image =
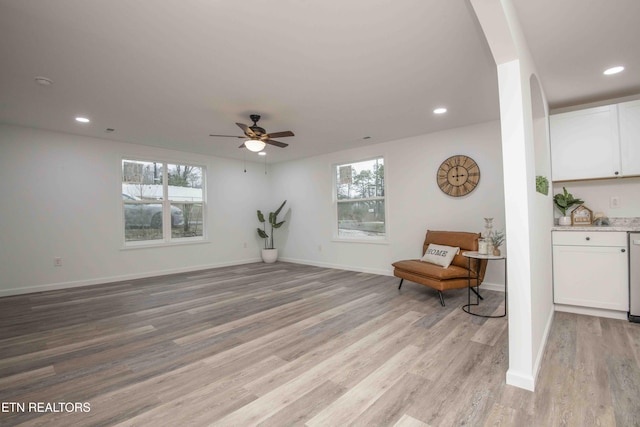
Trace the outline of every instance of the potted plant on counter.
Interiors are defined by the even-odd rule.
[[[563,216],[559,218],[559,225],[571,225],[571,216],[566,214],[571,212],[571,207],[580,205],[584,203],[584,201],[580,199],[574,198],[574,196],[567,191],[565,187],[563,187],[563,193],[561,193],[554,195],[554,202],[555,206],[559,209]]]
[[[267,234],[266,227],[267,220],[261,211],[262,210],[257,210],[257,215],[259,222],[263,224],[263,228],[257,228],[258,235],[265,240],[264,247],[262,251],[262,258],[264,263],[274,263],[278,257],[278,250],[274,246],[274,229],[280,228],[285,222],[285,221],[278,222],[277,217],[283,208],[286,202],[286,199],[275,212],[270,212],[268,216],[268,222],[270,226],[270,234]]]

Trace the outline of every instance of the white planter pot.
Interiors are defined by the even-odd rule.
[[[273,248],[275,249],[262,249],[262,259],[264,263],[275,263],[278,257],[278,249]]]
[[[571,216],[563,216],[559,218],[558,223],[561,226],[568,226],[572,225]]]

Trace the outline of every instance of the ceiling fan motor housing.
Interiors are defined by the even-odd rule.
[[[250,126],[250,128],[258,138],[266,134],[265,128],[264,130],[263,128],[253,125],[255,126]]]
[[[259,121],[261,117],[262,116],[258,115],[253,114],[255,115],[250,115],[250,119],[253,121],[253,125],[249,127],[255,134],[258,137],[260,137],[266,134],[266,133],[265,129],[259,126],[257,126],[257,122]]]

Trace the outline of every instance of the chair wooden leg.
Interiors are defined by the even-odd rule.
[[[445,304],[442,292],[440,291],[438,291],[439,299],[440,297],[440,302],[443,307],[445,306]]]
[[[398,290],[401,288],[402,284],[404,279],[402,278],[399,285]]]

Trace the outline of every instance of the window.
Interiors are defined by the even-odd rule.
[[[370,160],[336,165],[335,171],[336,185],[337,231],[337,237],[341,239],[384,239],[386,230],[385,219],[384,159],[380,157]]]
[[[169,242],[177,239],[202,238],[204,229],[204,167],[198,166],[161,162],[132,160],[122,160],[122,193],[125,242]]]

